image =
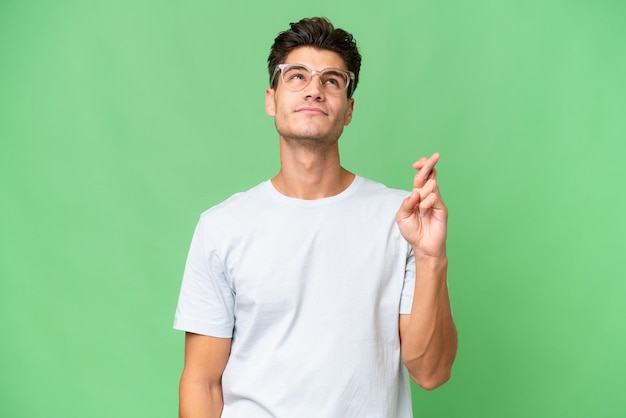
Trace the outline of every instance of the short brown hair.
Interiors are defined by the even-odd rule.
[[[356,45],[356,41],[351,34],[342,29],[336,29],[328,19],[320,17],[304,18],[297,23],[290,23],[291,29],[280,33],[274,40],[268,60],[268,66],[271,88],[276,88],[278,80],[272,80],[277,65],[283,63],[289,53],[299,47],[308,46],[337,53],[343,60],[348,70],[355,74],[355,79],[348,91],[348,97],[351,97],[358,84],[361,61],[361,56]]]

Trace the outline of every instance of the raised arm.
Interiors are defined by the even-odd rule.
[[[438,152],[428,159],[422,158],[413,165],[418,171],[414,179],[413,192],[402,204],[396,216],[396,220],[402,234],[412,247],[415,257],[416,278],[413,303],[410,315],[400,315],[399,326],[402,358],[413,380],[425,389],[431,390],[443,384],[449,379],[457,348],[457,335],[451,312],[447,283],[447,267],[446,244],[448,211],[442,200],[436,180],[435,165],[440,157]]]
[[[190,333],[186,333],[184,367],[180,382],[179,395],[179,418],[220,418],[223,409],[222,380],[222,375],[229,357],[231,339],[213,337]]]

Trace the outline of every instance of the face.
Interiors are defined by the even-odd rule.
[[[327,93],[322,86],[316,73],[309,85],[300,91],[293,91],[286,88],[282,81],[278,80],[276,89],[269,88],[266,92],[266,111],[268,115],[274,118],[277,130],[282,139],[289,141],[297,141],[303,145],[314,146],[321,146],[336,143],[345,126],[351,122],[354,100],[347,97],[347,92],[338,95]],[[320,50],[310,47],[301,47],[292,51],[285,59],[285,63],[301,63],[317,71],[331,67],[347,70],[346,66],[343,60],[337,53],[326,50]]]

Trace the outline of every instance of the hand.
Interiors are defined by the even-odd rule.
[[[436,153],[427,159],[423,157],[412,165],[418,172],[414,178],[413,190],[410,196],[403,201],[396,215],[396,221],[403,236],[412,247],[416,256],[441,257],[446,256],[446,244],[448,211],[442,200],[436,180],[436,173],[435,166],[440,157],[440,153]]]

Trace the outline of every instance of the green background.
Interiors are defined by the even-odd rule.
[[[396,188],[411,187],[413,160],[440,151],[439,180],[450,211],[449,285],[461,343],[451,382],[432,393],[413,388],[416,417],[626,417],[626,326],[624,158],[626,154],[626,3],[619,1],[343,1],[283,2],[231,1],[0,1],[0,417],[176,417],[178,380],[183,362],[183,334],[171,329],[187,249],[200,212],[237,191],[244,190],[274,175],[278,168],[278,143],[272,120],[265,115],[266,61],[274,36],[300,17],[322,15],[356,35],[364,58],[353,121],[341,138],[343,162],[346,168]]]

